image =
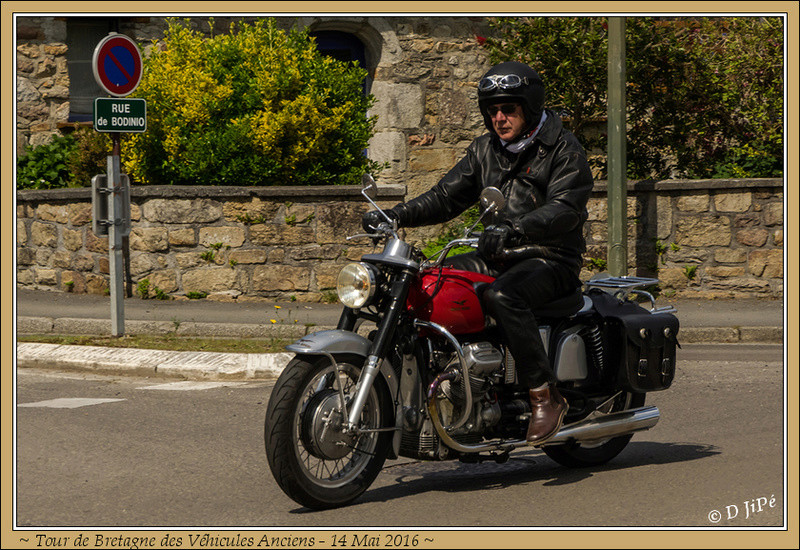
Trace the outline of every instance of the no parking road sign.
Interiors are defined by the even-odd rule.
[[[98,83],[105,91],[114,96],[120,97],[128,95],[136,89],[142,77],[142,58],[136,43],[127,36],[116,33],[110,33],[97,44],[93,56],[92,66],[95,78]]]

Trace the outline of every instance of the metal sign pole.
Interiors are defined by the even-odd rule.
[[[120,165],[120,133],[111,133],[112,141],[112,155],[107,157],[107,180],[110,193],[108,193],[109,226],[109,272],[111,307],[111,335],[117,337],[124,335],[124,321],[123,246],[124,219],[126,215],[123,211],[123,202],[124,190],[122,184]]]
[[[608,232],[608,270],[613,276],[626,276],[628,269],[627,218],[626,135],[626,106],[625,84],[626,80],[625,43],[625,17],[608,17],[608,24]]]

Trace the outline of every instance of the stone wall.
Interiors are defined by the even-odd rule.
[[[360,215],[369,207],[355,188],[233,188],[229,187],[133,187],[127,267],[131,291],[136,295],[141,281],[148,280],[150,296],[158,292],[181,297],[201,292],[217,299],[266,299],[318,301],[332,300],[336,277],[342,265],[373,249],[368,240],[346,241],[347,236],[360,232]],[[630,184],[628,194],[630,275],[659,276],[666,295],[715,298],[740,296],[778,298],[783,295],[783,194],[780,180],[711,180]],[[53,191],[17,191],[17,286],[82,293],[106,293],[108,288],[108,239],[95,236],[91,228],[91,198],[87,189],[70,189]],[[599,271],[588,268],[607,258],[607,216],[605,184],[598,181],[589,206],[590,215],[585,230],[588,248],[584,279]],[[379,204],[391,206],[409,196],[404,186],[382,185]],[[423,234],[409,231],[410,241],[425,239]]]

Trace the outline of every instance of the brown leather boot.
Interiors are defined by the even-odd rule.
[[[550,385],[540,390],[529,390],[529,396],[531,404],[531,416],[526,438],[529,445],[540,445],[556,434],[562,425],[563,419],[568,409],[568,405],[566,401],[560,394],[554,385]]]

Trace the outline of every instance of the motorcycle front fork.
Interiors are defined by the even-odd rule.
[[[373,340],[369,354],[361,371],[349,409],[345,408],[346,404],[342,401],[341,406],[347,417],[347,421],[344,427],[347,431],[358,431],[359,420],[365,403],[376,378],[379,373],[381,364],[388,351],[397,327],[400,316],[404,311],[409,289],[415,275],[413,271],[404,269],[395,278],[391,284],[390,299]],[[339,322],[339,328],[351,330],[355,323],[355,313],[351,310],[343,312]]]

